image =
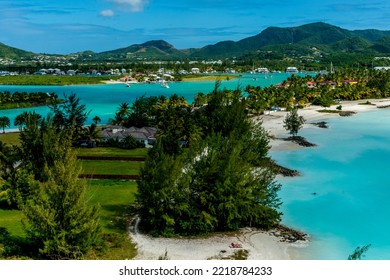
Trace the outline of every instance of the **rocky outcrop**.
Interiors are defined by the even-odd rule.
[[[327,128],[329,127],[327,123],[324,121],[320,121],[322,122],[312,123],[312,125],[314,125],[320,128]]]
[[[270,234],[281,239],[282,242],[294,243],[298,241],[308,241],[309,236],[305,233],[289,228],[283,225],[279,224],[277,227],[269,231]]]
[[[339,114],[340,116],[345,117],[351,116],[357,113],[353,111],[340,111]]]
[[[277,174],[279,174],[285,177],[293,177],[300,176],[300,175],[299,171],[287,168],[277,164],[278,163],[272,162],[272,166]]]
[[[312,147],[317,145],[312,143],[311,143],[307,141],[304,137],[300,136],[291,136],[289,137],[284,139],[284,140],[289,141],[291,141],[301,146],[308,147]]]

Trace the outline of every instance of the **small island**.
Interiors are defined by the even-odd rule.
[[[16,92],[12,93],[8,91],[3,91],[5,92],[0,92],[0,110],[19,108],[25,108],[41,106],[48,105],[55,103],[61,103],[65,101],[58,99],[57,93],[39,92]]]

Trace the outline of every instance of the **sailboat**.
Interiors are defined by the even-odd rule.
[[[170,88],[168,83],[166,83],[168,82],[163,79],[161,82],[161,86],[164,88]]]
[[[165,79],[164,75],[164,71],[165,69],[163,68],[162,74],[161,87],[165,88],[169,88],[169,84],[168,83]]]

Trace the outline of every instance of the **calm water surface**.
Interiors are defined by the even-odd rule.
[[[278,178],[283,185],[280,195],[283,201],[283,223],[307,233],[311,236],[310,245],[299,252],[303,259],[346,259],[357,246],[373,244],[366,254],[366,259],[390,259],[390,166],[388,162],[390,158],[390,110],[362,113],[348,118],[329,119],[330,129],[306,128],[299,133],[319,146],[294,151],[272,152],[271,156],[284,166],[297,169],[303,174],[299,178]],[[61,86],[0,86],[0,90],[35,92],[36,91],[55,92],[59,95],[75,93],[91,112],[89,121],[98,114],[104,124],[113,117],[119,104],[123,102],[131,103],[139,96],[153,96],[177,94],[184,96],[190,103],[198,92],[209,93],[214,89],[214,82],[178,82],[170,84],[170,88],[166,89],[157,84],[135,84],[127,88],[123,84],[109,85]],[[241,78],[222,82],[222,88],[234,89],[238,87],[243,89],[249,84],[263,87],[278,83],[287,78],[287,74],[281,73],[267,78],[263,75],[245,75]],[[0,114],[9,116],[12,123],[15,116],[26,110],[33,111],[45,115],[49,111],[47,107],[40,108],[4,110]]]
[[[209,81],[205,82],[172,82],[169,89],[164,88],[157,84],[135,84],[128,87],[123,84],[113,84],[62,86],[8,86],[0,85],[0,92],[7,90],[12,93],[16,91],[23,92],[56,92],[60,98],[65,94],[76,93],[80,99],[82,104],[85,104],[90,111],[88,123],[91,123],[94,116],[99,116],[104,124],[114,117],[119,104],[125,102],[132,103],[138,97],[143,96],[158,96],[162,95],[169,96],[175,93],[186,98],[190,103],[198,92],[209,93],[214,89],[215,82]],[[234,89],[241,88],[243,91],[248,84],[265,87],[272,84],[276,84],[286,79],[290,75],[285,73],[273,73],[267,76],[262,74],[244,74],[241,78],[222,81],[221,88]],[[42,115],[46,115],[49,111],[48,107],[45,106],[36,108],[4,110],[0,111],[1,116],[8,116],[11,120],[13,126],[13,121],[16,116],[25,111],[34,111]],[[11,129],[16,127],[11,126]]]
[[[329,119],[330,129],[312,128],[304,129],[300,134],[319,146],[294,151],[272,152],[272,156],[281,164],[298,170],[302,173],[301,177],[279,179],[283,186],[280,195],[283,201],[282,211],[284,212],[283,223],[294,228],[304,231],[311,236],[311,242],[308,247],[300,251],[303,259],[346,259],[357,246],[372,244],[366,254],[366,259],[390,259],[390,143],[390,110],[385,109],[373,112],[361,113],[352,117]]]

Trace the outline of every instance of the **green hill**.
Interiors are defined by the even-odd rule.
[[[187,55],[183,52],[178,50],[172,45],[165,41],[161,40],[152,40],[154,41],[149,41],[142,44],[135,44],[127,47],[109,51],[99,53],[95,55],[95,58],[100,59],[112,59],[143,58],[169,59],[176,58],[182,58]]]
[[[285,28],[275,27],[269,27],[257,35],[246,38],[236,42],[228,41],[206,46],[191,54],[192,57],[217,57],[236,56],[251,52],[263,50],[270,50],[272,46],[280,49],[291,48],[287,45],[294,45],[303,50],[309,47],[314,47],[326,52],[357,52],[368,51],[371,53],[374,51],[380,52],[387,51],[387,42],[384,47],[380,39],[387,35],[390,31],[369,30],[351,31],[335,26],[320,22],[294,27],[289,27]],[[372,48],[376,43],[379,46]]]
[[[25,51],[23,50],[8,46],[2,43],[0,43],[0,58],[17,59],[19,59],[23,57],[30,57],[34,55],[32,52]]]
[[[232,57],[248,57],[263,52],[272,53],[273,60],[285,56],[295,58],[302,56],[322,57],[331,55],[360,53],[358,55],[390,56],[390,31],[383,31],[372,29],[352,31],[322,22],[317,22],[294,27],[269,27],[257,34],[238,41],[224,41],[198,48],[191,48],[180,50],[163,40],[155,40],[146,42],[142,44],[134,44],[123,48],[97,53],[90,51],[81,52],[73,55],[77,59],[85,61],[116,61],[145,59],[156,60],[199,59],[220,59]],[[10,47],[0,43],[0,58],[8,58],[17,59],[33,55],[33,53]]]

